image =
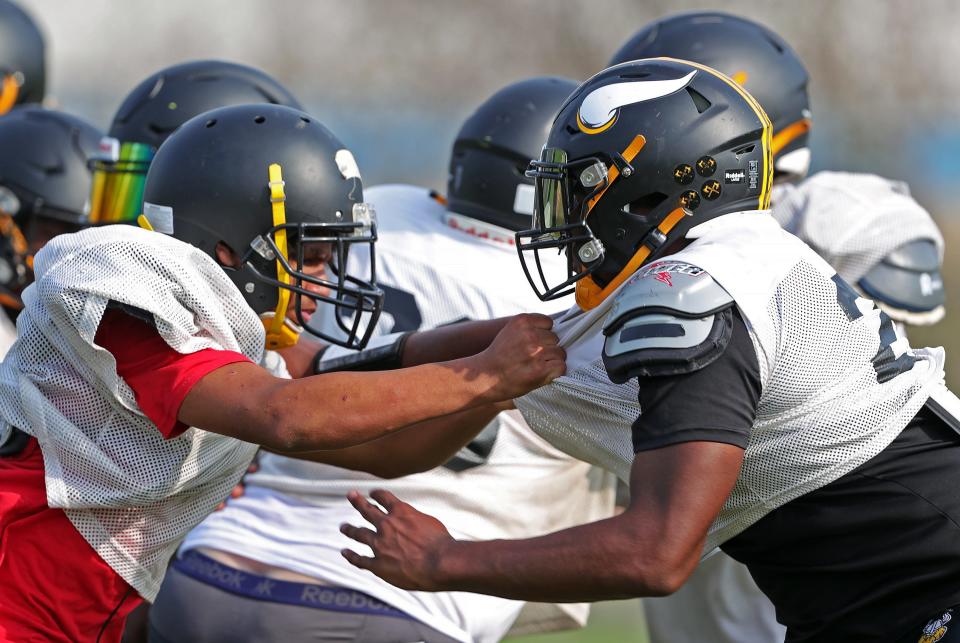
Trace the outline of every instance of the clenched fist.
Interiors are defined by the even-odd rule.
[[[482,370],[495,376],[498,382],[491,394],[496,402],[521,396],[554,380],[565,373],[565,352],[558,344],[558,338],[552,331],[552,318],[540,314],[528,313],[515,316],[501,330],[488,348],[475,357],[480,361]]]

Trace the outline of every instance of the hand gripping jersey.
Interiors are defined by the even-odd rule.
[[[785,231],[765,212],[741,212],[717,218],[690,231],[694,242],[678,253],[642,268],[600,310],[568,312],[560,321],[558,333],[568,353],[567,374],[516,402],[531,427],[561,450],[604,467],[626,480],[632,463],[631,426],[639,413],[635,378],[619,385],[609,379],[602,358],[605,325],[613,337],[605,350],[617,353],[615,345],[643,341],[644,329],[622,332],[643,323],[670,324],[670,316],[702,322],[690,330],[708,340],[729,301],[736,306],[746,323],[759,363],[762,391],[739,479],[708,534],[705,554],[781,505],[837,479],[882,451],[909,422],[933,392],[943,391],[943,350],[910,349],[870,301],[858,297],[814,251]],[[674,300],[673,313],[663,307],[643,310],[647,297],[652,301]],[[628,324],[616,324],[631,308],[638,312]],[[677,287],[684,290],[667,295],[660,292]]]
[[[911,197],[907,184],[873,175],[841,172],[820,172],[797,184],[774,185],[772,214],[784,228],[808,244],[833,267],[843,279],[871,298],[895,319],[906,323],[933,324],[944,315],[944,290],[940,269],[944,248],[943,236],[929,214]]]
[[[478,594],[413,592],[400,589],[346,563],[338,551],[357,545],[338,532],[339,524],[358,520],[344,496],[351,490],[367,491],[384,487],[444,522],[456,537],[471,539],[521,538],[611,516],[613,510],[614,480],[610,474],[564,455],[532,433],[516,412],[500,414],[475,441],[444,467],[387,482],[368,474],[262,453],[259,472],[247,477],[244,497],[230,501],[226,509],[212,515],[188,536],[183,548],[212,547],[368,593],[452,637],[465,641],[496,641],[507,635],[574,627],[585,624],[588,606],[527,604]],[[468,318],[483,319],[542,309],[544,305],[532,294],[516,258],[512,232],[449,212],[425,190],[408,186],[381,186],[364,191],[378,212],[377,283],[386,293],[381,332],[427,328]],[[330,357],[344,353],[331,347]],[[363,261],[351,251],[351,261]]]
[[[152,319],[160,336],[179,353],[190,353],[207,348],[237,351],[258,362],[263,355],[264,327],[220,267],[202,251],[167,236],[128,226],[109,226],[56,237],[35,258],[36,281],[24,293],[24,308],[18,320],[19,338],[0,366],[0,415],[5,427],[16,427],[37,438],[43,452],[48,505],[64,509],[69,519],[100,556],[148,601],[154,599],[169,560],[183,536],[226,497],[252,459],[257,446],[194,428],[168,441],[141,412],[129,387],[117,375],[113,355],[93,342],[100,320],[109,302],[115,302]]]

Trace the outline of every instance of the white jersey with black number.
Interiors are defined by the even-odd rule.
[[[943,349],[909,349],[905,340],[896,337],[891,324],[870,301],[858,297],[823,259],[795,237],[784,232],[767,212],[742,212],[719,217],[691,230],[692,244],[676,254],[643,268],[598,308],[585,313],[572,309],[560,322],[558,331],[568,352],[567,374],[516,402],[531,427],[561,450],[599,465],[627,480],[632,460],[631,425],[639,413],[636,380],[620,386],[609,381],[602,360],[602,326],[617,297],[639,280],[655,279],[670,289],[672,270],[693,270],[715,280],[733,299],[747,325],[759,362],[762,391],[738,482],[709,531],[706,552],[736,535],[777,507],[835,480],[881,452],[902,430],[934,391],[943,391]]]
[[[613,511],[614,477],[562,453],[531,432],[517,412],[501,413],[481,435],[480,464],[458,471],[448,467],[387,482],[368,474],[263,453],[258,472],[247,477],[246,493],[191,532],[184,549],[209,546],[370,594],[450,636],[463,641],[496,641],[507,635],[576,627],[585,624],[588,606],[527,604],[489,596],[457,592],[432,593],[404,591],[346,563],[339,552],[348,546],[368,555],[370,551],[338,533],[341,522],[357,523],[358,516],[344,498],[349,490],[367,491],[385,487],[423,511],[439,518],[456,537],[470,539],[522,538],[608,517]],[[512,232],[451,213],[426,190],[409,186],[386,186],[367,189],[364,196],[377,209],[379,238],[376,249],[377,282],[386,292],[385,311],[378,332],[402,331],[431,327],[468,318],[484,319],[546,309],[530,289],[517,258]],[[357,252],[350,256],[357,270],[364,257]]]
[[[24,308],[18,319],[19,337],[0,365],[0,428],[13,426],[35,437],[42,449],[48,505],[62,510],[96,553],[148,601],[155,598],[170,558],[186,533],[217,506],[241,477],[255,453],[257,446],[192,427],[176,438],[165,439],[138,406],[132,390],[117,374],[114,356],[94,341],[101,318],[110,301],[138,309],[151,316],[159,336],[178,353],[191,353],[208,348],[239,352],[256,362],[263,357],[264,326],[222,269],[202,251],[168,236],[119,224],[56,237],[37,254],[34,266],[36,281],[23,292]]]

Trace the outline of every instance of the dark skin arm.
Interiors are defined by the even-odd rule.
[[[445,463],[467,444],[509,403],[501,405],[490,405],[417,423],[384,437],[356,446],[343,449],[295,453],[292,457],[365,472],[384,478],[396,478],[430,470]]]
[[[402,367],[408,367],[468,357],[486,350],[497,335],[512,317],[489,320],[464,322],[413,334],[407,339],[402,356]],[[326,346],[322,343],[303,334],[295,346],[279,351],[292,378],[298,378],[312,375],[313,362],[317,353]]]
[[[637,454],[631,473],[632,498],[628,509],[619,516],[531,539],[470,542],[454,540],[439,521],[417,511],[385,490],[370,495],[387,510],[382,510],[354,491],[348,496],[352,504],[377,530],[344,525],[342,533],[373,548],[375,558],[363,557],[347,549],[342,553],[351,563],[405,589],[432,591],[468,591],[527,601],[550,602],[594,601],[671,594],[683,584],[699,561],[709,527],[734,486],[742,462],[743,450],[736,446],[711,442],[689,442]]]
[[[442,465],[473,439],[500,411],[513,408],[512,399],[498,404],[488,405],[416,423],[387,436],[345,449],[313,451],[286,454],[297,458],[370,473],[382,478],[396,478],[429,470]],[[443,354],[452,359],[466,357],[485,350],[510,318],[503,318],[487,321],[463,323],[411,335],[404,346],[402,365],[410,367],[435,361]],[[317,340],[303,336],[296,345],[280,352],[292,377],[305,377],[312,374],[315,355],[326,346]],[[384,458],[385,453],[392,454],[390,458]]]
[[[543,315],[523,314],[510,319],[486,350],[469,357],[386,372],[332,373],[292,380],[278,378],[251,362],[232,364],[210,372],[191,389],[180,407],[177,419],[189,425],[261,445],[283,454],[350,447],[379,438],[418,422],[512,399],[542,385],[563,373],[565,356],[550,328],[553,321]]]

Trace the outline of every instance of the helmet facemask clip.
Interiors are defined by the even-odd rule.
[[[576,282],[596,271],[603,262],[605,254],[604,246],[591,230],[585,220],[592,203],[609,186],[608,165],[600,157],[590,157],[568,163],[566,151],[555,148],[544,148],[540,161],[532,161],[525,175],[535,181],[535,203],[533,227],[516,233],[515,238],[518,253],[526,276],[537,296],[543,301],[561,298],[573,292]],[[567,275],[555,286],[544,272],[539,253],[548,249],[565,252],[567,257]],[[532,255],[536,273],[528,264]]]

